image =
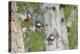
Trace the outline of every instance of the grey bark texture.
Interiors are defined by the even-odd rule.
[[[64,15],[63,8],[60,9],[60,5],[58,4],[41,4],[40,6],[42,7],[40,7],[42,12],[43,12],[44,23],[45,27],[45,32],[47,39],[51,33],[52,33],[55,39],[53,42],[54,43],[50,46],[48,46],[48,42],[49,41],[45,40],[45,46],[47,51],[58,50],[69,49],[68,36],[67,29],[66,25],[64,21],[63,22],[61,20],[63,19],[64,20]],[[56,9],[53,9],[54,8]]]

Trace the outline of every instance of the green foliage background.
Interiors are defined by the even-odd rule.
[[[77,16],[75,20],[72,24],[72,25],[69,30],[69,35],[68,37],[69,41],[69,48],[72,49],[73,49],[77,48],[78,44],[78,20]],[[65,22],[69,17],[73,8],[72,7],[76,5],[65,5],[64,10],[64,16]],[[77,11],[77,13],[78,13],[78,12]]]

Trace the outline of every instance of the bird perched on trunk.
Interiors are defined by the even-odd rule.
[[[29,21],[32,17],[30,12],[28,11],[24,20],[25,21]]]
[[[56,38],[56,41],[59,37],[59,35],[56,29],[54,28],[52,33],[48,36],[47,41],[48,41],[48,45],[52,45],[52,43]]]
[[[30,19],[31,21],[32,16],[30,12],[31,11],[27,11],[26,15],[23,21],[24,22],[23,25],[23,32],[27,32],[28,31],[29,23]]]
[[[36,32],[40,32],[41,28],[40,30],[41,26],[41,25],[39,21],[36,21],[35,30]]]
[[[52,45],[52,43],[55,39],[51,33],[47,39],[48,41],[48,45]]]

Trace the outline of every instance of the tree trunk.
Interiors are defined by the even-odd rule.
[[[19,52],[24,52],[24,48],[23,37],[22,38],[23,35],[21,30],[20,23],[16,15],[17,15],[16,10],[17,12],[16,2],[13,1],[9,3],[11,7],[10,6],[9,12],[10,10],[9,15],[11,15],[11,17],[9,19],[9,25],[10,23],[9,28],[10,26],[9,31],[11,32],[11,35],[9,35],[9,39],[10,45],[8,45],[12,47],[9,48],[10,52],[15,53],[19,53],[17,52],[21,53]],[[10,30],[11,30],[12,31],[10,31]]]
[[[60,9],[60,5],[58,4],[41,4],[40,6],[41,10],[43,13],[44,22],[45,28],[45,32],[47,39],[51,33],[53,35],[55,39],[52,43],[54,43],[50,46],[48,46],[48,42],[46,39],[45,44],[46,50],[50,51],[53,50],[59,50],[68,49],[69,48],[68,43],[68,36],[67,29],[66,25],[64,21],[64,15],[63,8]]]

